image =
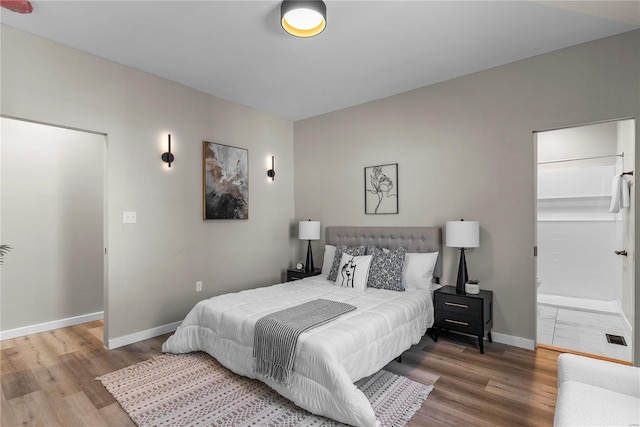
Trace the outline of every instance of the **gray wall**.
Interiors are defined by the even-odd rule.
[[[347,109],[297,122],[294,127],[296,217],[319,219],[323,225],[380,225],[443,226],[446,221],[462,218],[479,221],[481,228],[480,247],[467,252],[469,274],[480,279],[482,288],[494,290],[494,332],[534,340],[535,334],[534,188],[534,131],[640,115],[640,30],[524,60]],[[399,215],[364,215],[363,170],[365,166],[399,162]],[[458,257],[457,249],[445,248],[445,283],[454,283]],[[639,339],[640,328],[636,322],[636,343]],[[316,262],[320,263],[321,251],[316,251]],[[636,312],[639,306],[636,292]]]
[[[107,167],[108,295],[105,301],[109,339],[180,320],[197,300],[220,293],[269,284],[280,279],[281,268],[304,256],[302,246],[295,238],[294,219],[316,218],[326,225],[438,225],[461,217],[481,221],[481,247],[468,252],[469,270],[482,281],[481,286],[495,291],[495,332],[534,340],[535,333],[534,228],[534,131],[611,119],[640,115],[640,31],[633,32],[551,53],[296,123],[295,127],[289,122],[81,52],[1,26],[1,114],[108,133]],[[250,173],[250,220],[244,221],[202,222],[201,217],[201,140],[208,140],[248,148]],[[400,214],[376,217],[363,215],[363,167],[388,162],[399,162]],[[167,131],[172,133],[176,162],[170,170],[160,163]],[[457,267],[457,250],[445,249],[445,282],[451,283]],[[266,181],[267,162],[274,153],[278,169],[275,182]],[[137,210],[138,224],[122,224],[122,211]],[[204,280],[204,292],[195,294],[195,280]],[[321,264],[320,242],[315,244],[316,266]],[[640,329],[636,315],[635,342],[640,341]],[[635,292],[636,313],[640,306],[640,292]]]
[[[108,138],[106,168],[107,202],[108,292],[105,303],[108,339],[112,340],[181,320],[196,301],[218,294],[275,283],[281,279],[281,270],[291,262],[293,247],[290,231],[294,213],[293,194],[293,126],[291,122],[205,94],[170,81],[48,41],[2,25],[1,34],[1,114],[9,116],[106,133]],[[202,143],[203,139],[249,149],[249,220],[202,221]],[[170,169],[159,159],[165,150],[167,133],[171,133],[175,162]],[[276,157],[277,173],[275,183],[265,175],[272,154]],[[137,211],[137,224],[122,224],[122,211]],[[203,280],[203,292],[195,293],[196,280]]]
[[[1,241],[14,247],[2,267],[2,291],[0,301],[0,324],[3,331],[103,311],[103,186],[105,140],[104,136],[3,118],[0,122],[1,177],[0,181],[1,215]]]

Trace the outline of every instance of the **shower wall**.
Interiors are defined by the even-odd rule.
[[[631,207],[614,214],[609,212],[612,181],[615,175],[635,168],[634,118],[536,133],[538,163],[537,238],[538,251],[537,273],[541,282],[538,288],[538,301],[562,305],[573,305],[586,309],[621,312],[628,325],[632,324],[634,315],[630,302],[634,299],[633,255],[634,212],[636,200],[631,199]],[[628,257],[615,255],[615,251],[624,249],[630,253]],[[593,158],[597,159],[561,161],[557,160]],[[633,189],[633,176],[627,178]],[[624,152],[624,157],[615,155]]]
[[[571,167],[559,163],[552,169],[538,171],[538,275],[541,282],[537,293],[603,301],[616,301],[616,306],[620,306],[622,260],[613,253],[619,246],[621,232],[619,214],[609,213],[612,180],[615,174],[621,172],[621,167],[614,164],[601,166]],[[610,163],[617,158],[611,158]]]

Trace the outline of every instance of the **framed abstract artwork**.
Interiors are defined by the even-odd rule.
[[[248,219],[249,207],[248,202],[248,151],[249,150],[211,142],[203,141],[203,220],[218,219]]]
[[[365,188],[365,214],[398,214],[398,163],[393,164],[377,165],[364,168]]]

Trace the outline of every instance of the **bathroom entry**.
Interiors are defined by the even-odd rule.
[[[626,119],[534,133],[537,147],[537,205],[536,209],[537,275],[537,345],[550,347],[624,361],[631,362],[634,315],[634,289],[633,266],[635,201],[633,197],[635,145],[635,119]]]

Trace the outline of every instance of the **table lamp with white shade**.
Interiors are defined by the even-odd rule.
[[[459,221],[448,221],[446,224],[446,246],[451,247],[456,247],[460,249],[460,257],[456,287],[456,293],[465,294],[465,284],[468,278],[465,254],[465,249],[479,247],[479,223],[476,221],[466,221],[462,219]]]
[[[314,268],[312,250],[311,241],[320,239],[320,221],[311,221],[310,219],[307,221],[299,221],[299,240],[308,240],[308,248],[306,261],[305,266],[305,272],[313,272]]]

